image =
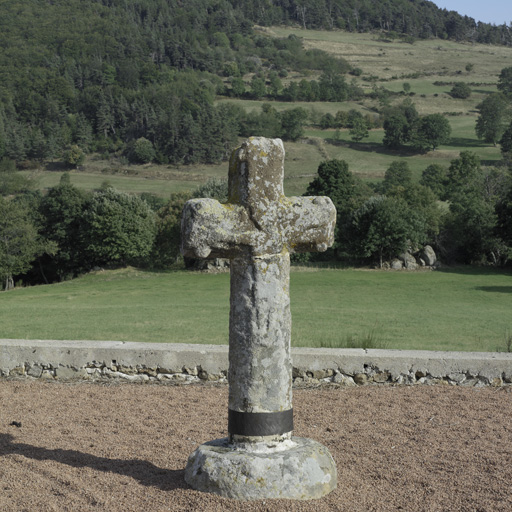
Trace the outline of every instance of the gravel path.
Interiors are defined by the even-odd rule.
[[[239,502],[191,490],[183,481],[183,470],[188,456],[199,443],[226,436],[227,414],[227,387],[199,385],[178,387],[152,385],[119,384],[111,385],[85,383],[71,384],[0,380],[0,511],[82,511],[97,510],[120,511],[351,511],[512,511],[512,388],[460,388],[441,386],[298,389],[294,391],[295,435],[319,440],[328,447],[336,460],[338,471],[338,489],[321,500],[304,502],[275,500]]]

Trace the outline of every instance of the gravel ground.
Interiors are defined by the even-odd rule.
[[[82,511],[97,510],[120,511],[357,511],[512,511],[512,388],[459,388],[446,386],[327,388],[294,390],[295,435],[312,438],[326,445],[334,456],[338,471],[338,488],[323,499],[312,501],[271,500],[248,502],[230,500],[192,490],[183,481],[184,467],[188,456],[199,443],[226,436],[227,419],[227,387],[199,385],[176,387],[156,385],[117,384],[113,385],[85,383],[69,384],[50,382],[0,380],[0,511]]]

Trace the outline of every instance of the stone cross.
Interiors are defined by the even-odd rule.
[[[213,199],[196,199],[186,202],[182,219],[182,252],[184,256],[197,258],[218,257],[230,259],[231,282],[230,286],[228,440],[231,450],[253,450],[264,445],[270,450],[283,448],[292,438],[293,423],[292,400],[292,366],[290,354],[291,322],[289,288],[290,252],[324,251],[333,243],[336,209],[328,197],[285,197],[283,190],[284,166],[284,149],[281,139],[249,138],[232,155],[229,167],[229,193],[227,203],[223,204]],[[189,469],[189,483],[198,488],[204,487],[196,481],[202,476],[192,477]],[[203,476],[205,467],[196,472]],[[215,488],[208,489],[229,496]],[[271,497],[266,490],[262,497]]]

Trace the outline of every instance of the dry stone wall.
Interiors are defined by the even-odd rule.
[[[38,379],[53,381],[109,381],[168,384],[227,383],[228,355],[228,346],[110,342],[0,340],[0,377]],[[295,387],[326,385],[335,387],[373,385],[420,385],[501,386],[512,386],[512,353],[482,353],[339,349],[321,349],[297,348],[292,350],[293,370],[293,382]]]

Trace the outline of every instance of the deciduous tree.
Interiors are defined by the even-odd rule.
[[[352,124],[352,127],[349,132],[352,140],[356,142],[360,142],[364,138],[369,137],[369,133],[368,128],[366,122],[364,118],[361,117],[354,120]]]
[[[417,245],[425,241],[425,224],[416,211],[410,208],[404,199],[394,197],[374,196],[369,199],[358,209],[352,214],[351,242],[356,254],[364,258],[376,258],[382,267],[385,258],[390,259],[405,251],[409,245]]]
[[[144,137],[141,137],[134,142],[132,152],[131,150],[130,156],[132,161],[145,164],[153,161],[156,157],[156,153],[152,142]]]
[[[420,180],[420,184],[427,187],[431,189],[436,196],[441,199],[445,197],[447,181],[448,181],[447,174],[447,169],[443,166],[439,164],[431,164],[423,171]]]
[[[281,112],[282,135],[283,139],[288,140],[295,141],[304,135],[304,125],[308,117],[307,111],[300,107],[287,110]]]
[[[479,113],[475,127],[476,133],[479,139],[492,143],[496,146],[497,143],[501,138],[510,119],[510,112],[508,102],[505,96],[499,92],[488,96],[477,106]]]
[[[37,230],[32,221],[29,213],[25,208],[23,204],[14,200],[6,199],[0,197],[0,278],[4,289],[8,290],[14,287],[13,277],[30,269],[32,263],[45,249]]]
[[[167,204],[157,212],[156,225],[156,233],[154,245],[150,259],[151,265],[157,268],[165,268],[171,266],[176,262],[180,255],[181,221],[181,215],[185,202],[191,198],[191,194],[182,192],[172,194]]]
[[[507,96],[512,97],[512,66],[502,69],[499,76],[497,86],[498,90]]]
[[[246,90],[245,83],[241,77],[235,77],[231,79],[231,84],[232,92],[235,97],[242,97],[244,94]]]
[[[384,145],[390,148],[397,148],[409,141],[409,129],[406,117],[401,113],[394,113],[385,119],[383,126],[385,134],[383,140]]]
[[[398,188],[405,189],[411,185],[412,181],[412,173],[407,162],[405,161],[393,161],[385,172],[382,188],[383,193],[386,194],[393,190]]]
[[[370,194],[370,190],[359,178],[349,171],[348,164],[342,160],[329,160],[321,163],[318,168],[318,176],[313,179],[309,184],[305,195],[313,195],[311,196],[324,195],[330,197],[336,207],[337,213],[336,236],[335,249],[339,252],[345,250],[348,246],[348,239],[349,235],[346,227],[349,222],[352,211],[359,207],[362,203]]]
[[[512,122],[511,122],[503,134],[500,141],[501,151],[504,156],[512,156]]]
[[[450,95],[454,98],[461,99],[466,99],[470,97],[471,95],[471,89],[467,83],[463,82],[456,82],[450,91]]]
[[[483,175],[479,158],[477,154],[471,151],[460,152],[459,158],[452,160],[448,169],[447,176],[447,183],[446,190],[448,199],[452,199],[458,195],[463,195],[474,194],[482,189]]]
[[[447,143],[450,139],[451,131],[451,127],[447,119],[440,114],[431,114],[421,118],[418,123],[417,130],[415,136],[415,145],[420,148],[425,150],[430,149],[434,150],[441,145]]]
[[[136,196],[125,194],[110,187],[95,193],[86,208],[82,217],[81,231],[84,250],[88,257],[90,266],[99,265],[115,264],[119,265],[144,263],[151,252],[155,235],[155,219],[154,214],[146,202]]]
[[[45,237],[56,244],[57,249],[53,255],[44,257],[41,261],[46,276],[51,280],[57,279],[61,280],[67,277],[76,275],[86,264],[81,244],[81,221],[87,196],[79,189],[73,186],[69,181],[69,174],[64,174],[59,185],[52,187],[42,199],[39,209],[42,217],[42,224]]]
[[[450,214],[446,222],[450,240],[455,259],[464,263],[480,263],[485,262],[489,259],[496,260],[498,254],[503,251],[503,243],[496,234],[497,221],[498,219],[493,205],[477,194],[459,194],[450,204]]]
[[[85,154],[81,148],[77,145],[73,145],[64,153],[64,159],[65,163],[74,168],[78,167],[80,165],[85,161]]]

